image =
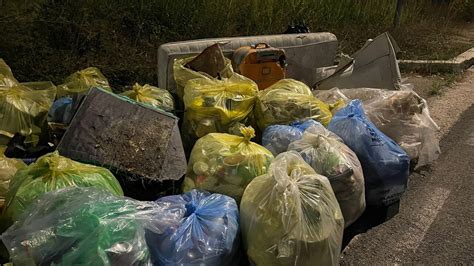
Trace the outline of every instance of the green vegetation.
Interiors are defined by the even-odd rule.
[[[77,70],[89,66],[98,66],[116,88],[138,82],[156,84],[156,65],[157,49],[160,44],[171,41],[222,36],[232,36],[281,33],[294,21],[305,21],[313,32],[328,31],[335,33],[340,41],[340,49],[347,53],[353,52],[369,38],[391,29],[397,0],[237,0],[27,0],[0,0],[0,26],[1,30],[0,47],[0,57],[5,59],[20,80],[51,80],[58,84],[68,75]],[[391,31],[403,51],[400,57],[411,58],[448,58],[466,49],[466,43],[459,46],[449,44],[448,37],[454,24],[474,13],[474,0],[451,0],[449,4],[433,5],[431,0],[408,0],[403,8],[400,28]]]
[[[445,89],[450,87],[458,80],[460,76],[454,73],[449,73],[441,75],[441,79],[440,81],[436,81],[432,84],[431,88],[428,91],[428,95],[431,96],[438,96],[443,94],[444,90]]]

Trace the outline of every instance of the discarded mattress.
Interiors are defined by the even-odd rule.
[[[176,93],[176,85],[173,76],[173,67],[174,59],[198,54],[209,46],[218,42],[223,43],[222,50],[227,57],[231,58],[234,51],[240,47],[262,42],[266,43],[275,48],[284,48],[286,55],[288,64],[286,77],[302,81],[309,85],[314,84],[318,79],[315,73],[316,68],[333,65],[338,45],[337,39],[334,34],[325,32],[319,33],[288,34],[261,36],[254,36],[223,38],[205,39],[168,43],[161,45],[158,50],[158,83],[159,87],[167,89],[172,93]]]

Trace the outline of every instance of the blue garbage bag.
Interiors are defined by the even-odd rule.
[[[290,143],[297,140],[301,139],[304,131],[309,127],[313,125],[322,125],[314,120],[310,119],[303,122],[299,121],[294,122],[289,125],[273,125],[266,127],[263,133],[262,140],[262,145],[270,151],[271,151],[274,156],[286,151]]]
[[[73,101],[71,97],[67,96],[59,99],[54,102],[51,107],[48,113],[48,121],[53,122],[65,124],[69,123],[72,117],[72,105]]]
[[[156,203],[167,208],[166,212],[177,213],[181,213],[182,217],[181,222],[178,226],[170,227],[162,233],[148,231],[145,236],[150,250],[152,260],[154,265],[230,265],[238,263],[238,259],[237,254],[240,242],[239,237],[238,208],[234,199],[224,195],[195,190],[180,195],[167,196],[157,200]]]
[[[374,124],[365,116],[361,101],[357,100],[353,100],[347,106],[336,113],[329,124],[328,129],[341,137],[347,146],[355,152],[361,163],[365,180],[365,186],[366,200],[367,204],[375,206],[388,205],[400,199],[406,188],[409,171],[409,165],[410,159],[403,149],[399,145],[376,128]]]

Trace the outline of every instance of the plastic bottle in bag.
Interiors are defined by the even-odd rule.
[[[334,191],[343,215],[346,227],[353,223],[361,216],[364,211],[366,206],[364,188],[364,178],[362,168],[358,159],[354,152],[347,147],[338,136],[326,129],[321,124],[312,126],[305,131],[301,139],[293,142],[288,146],[288,150],[293,150],[299,152],[303,159],[318,173],[328,178]]]
[[[238,265],[239,234],[238,209],[235,200],[227,196],[218,194],[211,194],[204,191],[193,190],[181,195],[166,196],[157,200],[156,203],[164,207],[165,213],[179,213],[180,220],[179,225],[170,227],[166,230],[160,233],[150,231],[146,233],[147,242],[150,248],[154,265]]]
[[[272,163],[267,174],[255,178],[248,186],[245,191],[240,205],[241,219],[241,226],[246,252],[252,264],[257,265],[338,265],[344,225],[344,220],[332,188],[327,178],[316,173],[312,167],[308,165],[298,153],[294,151],[280,153]]]
[[[197,188],[233,197],[238,203],[247,185],[255,177],[266,173],[273,156],[267,149],[249,140],[254,137],[254,130],[250,127],[244,127],[240,129],[244,137],[221,133],[211,133],[198,140],[192,150],[185,179],[183,185],[184,192]]]

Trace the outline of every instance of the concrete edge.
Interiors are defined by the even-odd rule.
[[[446,73],[460,73],[474,64],[474,46],[454,58],[449,60],[398,60],[399,67],[401,71],[408,72],[413,71],[411,72]]]

